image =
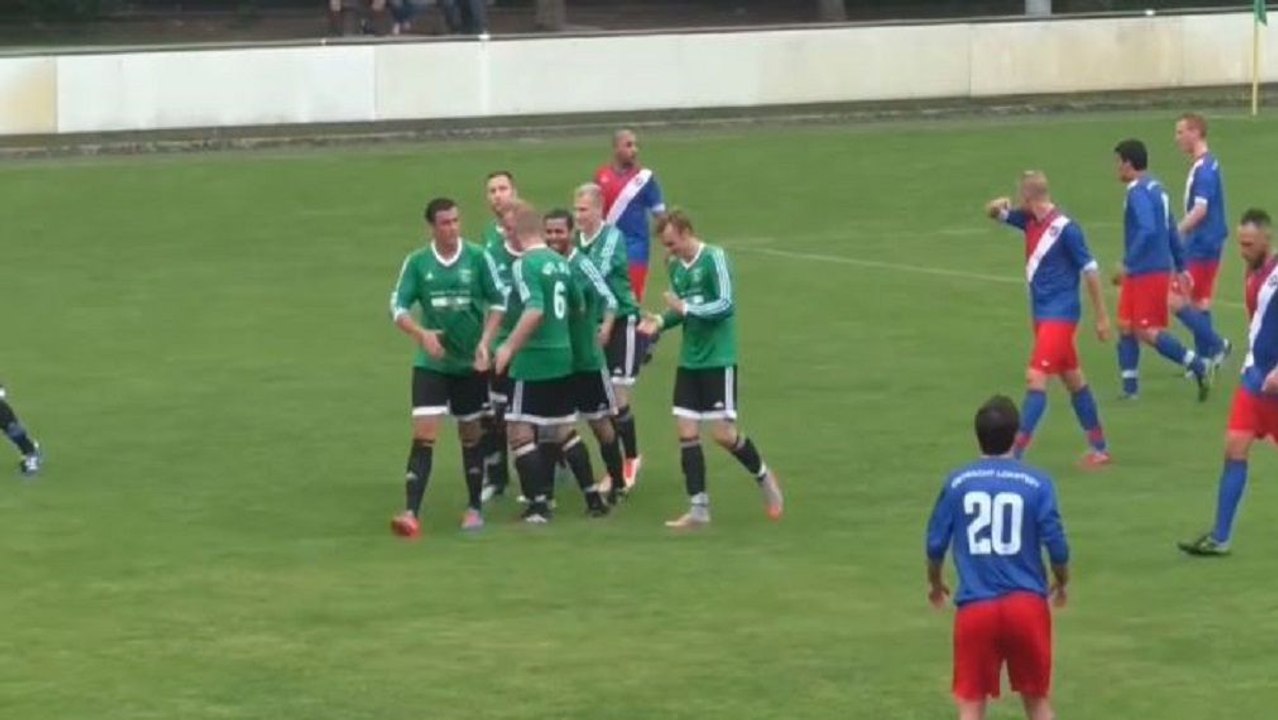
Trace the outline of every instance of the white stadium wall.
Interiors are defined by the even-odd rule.
[[[1243,14],[852,27],[601,37],[527,38],[486,41],[415,42],[0,57],[0,135],[40,134],[605,112],[947,98],[1244,84],[1250,80],[1251,14]],[[1278,82],[1278,32],[1265,32],[1262,79]]]

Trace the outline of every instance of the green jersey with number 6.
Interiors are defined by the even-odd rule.
[[[473,372],[474,355],[482,335],[487,310],[504,308],[505,295],[498,283],[496,271],[487,254],[478,246],[462,240],[451,258],[441,256],[433,243],[408,255],[403,264],[390,301],[392,318],[397,318],[412,311],[414,304],[420,307],[420,323],[423,328],[440,333],[440,340],[446,355],[441,359],[432,358],[422,348],[417,349],[415,366],[451,375],[463,375]]]
[[[495,267],[498,280],[504,292],[510,292],[513,288],[511,273],[511,267],[521,255],[509,247],[502,232],[498,229],[485,230],[486,245],[485,250],[491,258]],[[494,347],[501,344],[509,335],[518,319],[517,315],[513,313],[507,313],[503,319],[494,340]]]
[[[573,373],[573,355],[569,324],[569,309],[581,306],[580,292],[575,288],[567,261],[557,253],[542,245],[526,252],[513,264],[512,273],[516,292],[511,294],[507,313],[520,316],[529,309],[542,311],[542,320],[512,361],[509,375],[516,380],[535,381],[563,378]]]
[[[625,238],[615,227],[605,224],[593,237],[588,238],[578,231],[576,242],[577,246],[588,255],[606,281],[618,304],[617,315],[624,318],[639,315],[639,306],[631,283]]]
[[[604,353],[597,339],[597,333],[606,312],[617,313],[617,301],[611,290],[589,256],[575,247],[567,257],[574,284],[582,301],[579,307],[570,308],[569,320],[574,361],[573,372],[592,372],[604,369],[606,364]]]
[[[690,369],[703,369],[736,366],[738,356],[735,309],[730,265],[722,248],[702,243],[690,262],[672,257],[668,263],[671,290],[685,302],[685,314],[681,315],[669,310],[662,316],[664,329],[670,329],[682,323],[683,329],[679,366]]]

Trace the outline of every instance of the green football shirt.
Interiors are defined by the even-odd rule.
[[[610,312],[616,315],[618,303],[611,290],[589,256],[575,247],[567,258],[572,277],[572,281],[577,291],[572,294],[581,298],[580,306],[571,308],[569,321],[573,354],[573,372],[595,372],[605,368],[606,363],[603,351],[597,340],[597,334],[605,313]]]
[[[738,352],[731,270],[725,253],[721,248],[702,243],[692,261],[686,262],[672,257],[668,264],[671,289],[686,305],[685,315],[681,316],[669,310],[662,316],[663,328],[668,329],[683,324],[683,330],[679,366],[690,369],[702,369],[728,367],[738,364]]]
[[[437,360],[418,347],[415,366],[451,375],[464,375],[473,371],[474,355],[481,338],[487,312],[491,309],[504,309],[505,297],[490,258],[480,247],[462,240],[451,257],[443,257],[433,243],[409,254],[403,263],[398,280],[391,297],[391,313],[394,318],[413,311],[414,305],[420,309],[419,323],[426,329],[438,332],[446,353],[444,358]]]
[[[494,264],[498,281],[503,293],[511,292],[513,288],[511,269],[515,261],[520,257],[520,253],[514,250],[507,244],[504,234],[495,223],[485,230],[486,245],[485,249]],[[506,340],[518,319],[518,315],[514,313],[508,313],[504,316],[494,341],[494,348]]]
[[[640,309],[630,279],[625,238],[615,227],[605,224],[593,237],[587,238],[581,232],[577,233],[577,246],[587,253],[607,283],[618,303],[617,317],[625,318],[638,315]]]
[[[557,253],[544,246],[539,246],[524,253],[513,265],[512,272],[516,292],[509,294],[507,313],[519,317],[527,310],[539,310],[543,313],[541,322],[512,360],[509,375],[516,380],[539,381],[566,377],[573,372],[573,355],[569,322],[569,308],[581,305],[581,300],[572,280],[571,271],[565,259]]]

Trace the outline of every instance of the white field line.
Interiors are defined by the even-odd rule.
[[[1020,277],[996,275],[920,265],[912,265],[845,256],[782,250],[764,246],[771,239],[759,238],[751,238],[745,247],[733,245],[734,251],[800,260],[925,275],[948,277],[984,282],[1018,285],[1025,285],[1025,280]],[[1216,299],[1215,304],[1240,309],[1245,307],[1240,303]]]

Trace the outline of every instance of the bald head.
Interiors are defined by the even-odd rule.
[[[637,137],[633,131],[628,129],[619,129],[614,133],[613,140],[614,162],[619,168],[629,168],[637,163],[638,151]]]

